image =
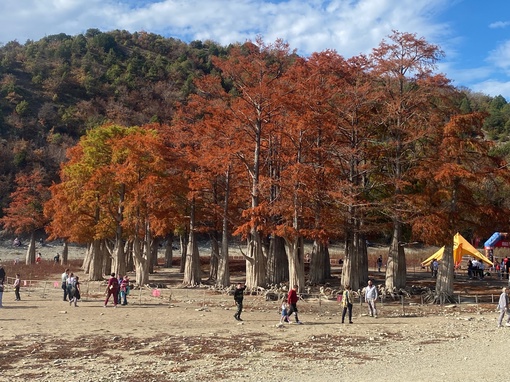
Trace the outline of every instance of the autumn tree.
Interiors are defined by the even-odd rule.
[[[199,91],[197,95],[191,95],[188,101],[180,107],[173,125],[173,140],[179,144],[182,150],[184,166],[189,192],[187,203],[193,211],[189,224],[189,244],[194,241],[197,232],[210,234],[211,243],[210,280],[220,287],[230,286],[229,259],[229,242],[232,229],[236,221],[236,197],[232,197],[236,192],[232,184],[236,185],[235,189],[241,189],[242,185],[234,165],[237,142],[235,125],[231,123],[233,117],[225,100],[225,90],[219,76],[208,76],[196,80],[195,85]],[[188,264],[188,261],[199,261],[199,257],[187,251],[197,247],[190,244],[185,252],[183,271],[197,269],[195,264]],[[198,280],[198,276],[193,276],[186,274],[185,280]],[[221,236],[221,246],[219,242]]]
[[[15,189],[10,196],[11,200],[8,207],[4,209],[4,215],[0,221],[6,230],[11,231],[16,235],[29,234],[30,240],[26,255],[26,265],[35,263],[36,256],[35,239],[35,232],[40,229],[44,228],[46,221],[43,211],[43,205],[48,199],[50,194],[47,185],[46,175],[43,169],[37,168],[26,174],[18,174],[15,179]]]
[[[146,128],[127,128],[115,125],[107,125],[90,131],[77,146],[69,151],[69,162],[62,167],[61,183],[52,187],[53,198],[48,205],[48,213],[53,219],[49,229],[53,234],[68,237],[73,241],[90,244],[90,267],[89,278],[94,279],[102,279],[104,256],[112,256],[115,273],[124,273],[125,267],[124,241],[132,239],[136,261],[136,277],[138,283],[145,284],[148,280],[148,268],[151,257],[154,234],[164,236],[170,228],[168,224],[169,220],[163,217],[174,205],[171,199],[174,194],[168,192],[168,188],[176,192],[180,188],[168,182],[177,173],[167,161],[170,157],[154,129]],[[56,213],[62,208],[67,214]],[[107,244],[110,240],[114,243],[113,247]]]
[[[249,194],[249,207],[245,208],[242,214],[243,222],[239,224],[234,234],[244,235],[247,240],[246,262],[247,284],[249,288],[266,285],[266,262],[263,243],[264,229],[261,224],[262,218],[261,204],[267,200],[267,195],[261,194],[261,171],[268,151],[265,143],[270,135],[269,131],[274,127],[274,120],[279,108],[277,85],[289,61],[289,50],[287,45],[279,41],[272,45],[265,45],[260,39],[256,42],[233,46],[229,52],[229,56],[223,59],[214,59],[213,62],[221,76],[221,82],[202,83],[199,88],[205,102],[212,104],[220,100],[224,108],[218,112],[229,116],[229,120],[219,117],[227,122],[221,127],[236,134],[229,134],[233,144],[224,146],[224,150],[233,150],[231,155],[235,157],[234,167],[245,169],[242,184],[248,187],[244,192],[245,197]],[[204,118],[216,118],[216,114],[205,114]],[[224,167],[225,173],[229,167]]]
[[[491,155],[490,150],[492,144],[484,139],[482,130],[484,115],[479,113],[453,116],[446,125],[430,138],[435,144],[429,147],[429,156],[417,170],[417,177],[420,193],[415,194],[415,206],[420,212],[420,217],[413,220],[412,226],[415,237],[435,245],[446,245],[440,266],[436,283],[436,297],[438,302],[454,301],[453,288],[454,275],[453,248],[454,234],[467,229],[488,234],[484,229],[499,221],[507,221],[509,210],[503,201],[497,199],[501,189],[507,188],[510,172],[502,159]]]
[[[441,94],[448,86],[448,81],[441,75],[434,74],[435,65],[443,53],[438,47],[429,43],[422,38],[417,38],[414,34],[394,32],[387,41],[383,41],[369,56],[373,64],[371,71],[374,76],[374,91],[379,101],[379,119],[374,122],[380,125],[377,139],[380,144],[373,160],[377,160],[380,170],[377,182],[385,187],[379,187],[379,203],[381,213],[392,221],[391,243],[388,255],[386,275],[386,287],[391,290],[395,288],[404,288],[406,281],[406,265],[404,248],[402,245],[405,225],[414,211],[412,204],[407,203],[407,189],[422,152],[420,146],[424,140],[444,119],[435,117],[442,114],[437,111]]]
[[[332,54],[330,60],[326,62],[322,70],[329,73],[326,84],[330,95],[327,104],[328,137],[326,149],[331,174],[329,179],[330,187],[328,193],[334,202],[334,215],[329,214],[330,227],[336,226],[336,231],[331,227],[330,231],[343,238],[345,243],[345,253],[342,271],[342,283],[356,289],[361,289],[368,276],[368,264],[366,244],[367,233],[376,230],[369,218],[373,215],[373,204],[370,199],[370,191],[373,186],[372,175],[375,170],[374,163],[370,160],[376,135],[376,127],[374,123],[377,102],[373,90],[373,80],[368,59],[363,55],[346,60]]]

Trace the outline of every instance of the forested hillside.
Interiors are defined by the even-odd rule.
[[[183,101],[192,90],[192,81],[198,75],[211,71],[210,56],[224,54],[226,49],[211,42],[194,42],[187,44],[178,40],[144,32],[134,33],[119,30],[103,33],[96,29],[90,29],[84,34],[73,36],[62,34],[48,36],[38,41],[29,41],[22,45],[15,41],[0,47],[0,135],[2,139],[0,150],[0,189],[1,207],[5,207],[6,198],[12,190],[12,185],[15,174],[42,165],[54,181],[66,148],[76,143],[86,130],[110,121],[126,126],[142,125],[151,122],[170,123],[176,102]]]

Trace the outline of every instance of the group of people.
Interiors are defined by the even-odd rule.
[[[368,313],[370,317],[377,318],[376,302],[378,298],[378,292],[377,287],[373,284],[372,280],[369,280],[365,289],[364,298],[368,308]],[[352,324],[353,294],[350,285],[346,285],[342,294],[341,304],[343,308],[342,313],[342,325],[345,321],[346,315],[348,314],[349,323]]]
[[[509,256],[505,256],[500,262],[496,257],[493,261],[495,266],[494,267],[498,276],[499,279],[507,279],[509,278],[510,268],[510,261],[508,257]]]
[[[469,259],[468,262],[467,266],[468,276],[469,279],[473,279],[473,278],[481,280],[484,278],[485,266],[484,262],[475,258],[473,259]]]
[[[117,278],[115,273],[111,273],[107,283],[107,286],[105,291],[106,297],[104,303],[105,308],[112,296],[114,306],[115,308],[119,302],[122,305],[128,305],[127,299],[130,289],[128,276],[120,276]],[[81,296],[79,277],[74,275],[68,268],[62,273],[63,301],[69,301],[70,305],[78,306],[77,303]]]
[[[81,297],[81,293],[79,277],[72,272],[68,268],[63,272],[62,277],[63,301],[69,301],[70,305],[78,306],[77,303]]]
[[[298,317],[298,312],[297,303],[299,299],[297,292],[298,290],[298,286],[294,285],[287,295],[287,298],[282,303],[280,311],[281,311],[280,321],[279,325],[283,325],[285,323],[291,323],[291,317],[294,313],[296,324],[302,324]],[[368,313],[370,317],[377,318],[376,302],[378,298],[378,292],[377,288],[370,279],[366,288],[364,297],[368,307]],[[354,297],[350,286],[346,285],[342,294],[341,304],[343,309],[342,312],[342,325],[345,321],[346,315],[348,314],[349,323],[353,324],[352,317],[353,301]],[[244,291],[246,290],[246,285],[242,283],[238,283],[234,291],[234,299],[237,309],[234,318],[239,321],[242,321],[241,316],[243,308]]]
[[[5,270],[1,264],[0,265],[0,308],[4,307],[3,306],[3,300],[4,284],[6,280],[6,274]],[[21,301],[20,293],[21,281],[20,274],[18,273],[13,283],[13,287],[15,292],[15,300],[17,301]]]

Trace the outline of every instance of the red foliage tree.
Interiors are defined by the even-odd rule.
[[[44,170],[38,168],[27,174],[18,174],[15,179],[16,189],[10,195],[11,201],[8,207],[4,209],[4,216],[0,221],[6,230],[12,231],[15,235],[30,234],[30,241],[26,256],[26,264],[31,264],[35,263],[35,234],[36,230],[44,228],[46,221],[43,211],[44,204],[49,198],[50,193],[46,184],[46,178]]]

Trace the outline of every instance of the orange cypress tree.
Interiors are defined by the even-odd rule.
[[[454,301],[453,290],[454,273],[453,252],[453,238],[456,233],[463,230],[476,231],[485,234],[491,233],[491,227],[498,222],[507,222],[509,210],[502,202],[495,203],[494,196],[501,195],[501,189],[506,188],[510,180],[510,172],[503,160],[490,154],[492,144],[484,139],[482,130],[484,115],[477,113],[453,116],[449,122],[431,138],[436,144],[429,147],[429,156],[416,171],[416,184],[420,192],[413,195],[414,207],[420,212],[420,217],[412,220],[412,227],[415,237],[431,244],[445,245],[445,251],[440,266],[436,283],[436,294],[437,302]]]
[[[437,62],[443,53],[438,47],[410,33],[393,32],[388,41],[383,41],[378,48],[374,49],[370,57],[373,64],[371,71],[374,76],[374,93],[379,100],[376,124],[380,125],[377,136],[379,144],[372,158],[380,170],[376,175],[376,181],[381,185],[378,189],[379,205],[382,215],[390,219],[392,227],[392,238],[388,255],[386,275],[386,287],[391,290],[406,287],[406,265],[404,248],[401,244],[404,240],[404,226],[412,217],[414,210],[413,205],[406,202],[410,184],[423,152],[422,145],[427,143],[426,137],[433,134],[455,110],[446,103],[447,95],[453,93],[448,80],[433,71]]]
[[[26,259],[26,264],[31,264],[35,263],[35,234],[36,230],[44,228],[46,221],[43,211],[43,205],[48,199],[50,194],[46,184],[46,176],[43,169],[37,168],[27,174],[21,173],[16,176],[15,181],[16,187],[10,196],[11,200],[7,208],[4,209],[4,215],[0,220],[6,230],[10,231],[17,235],[30,234],[30,242],[27,250]]]
[[[122,273],[123,255],[123,240],[129,238],[139,244],[136,248],[138,256],[137,281],[143,284],[148,280],[147,266],[150,256],[151,238],[155,235],[163,235],[168,232],[170,219],[161,216],[170,212],[175,204],[171,199],[179,189],[178,182],[169,182],[180,172],[167,162],[170,158],[156,131],[149,128],[128,128],[112,125],[107,125],[88,132],[76,147],[69,151],[69,161],[62,167],[61,176],[62,182],[52,187],[53,199],[47,204],[47,215],[52,217],[52,221],[48,229],[53,235],[84,243],[92,243],[92,258],[90,265],[89,277],[93,279],[101,279],[103,274],[103,249],[107,240],[112,240],[117,244],[109,250],[114,258],[114,271]]]
[[[268,196],[262,193],[263,176],[262,171],[267,155],[267,143],[281,104],[280,94],[277,90],[282,76],[290,62],[288,46],[279,41],[272,45],[265,45],[261,40],[234,46],[230,49],[228,57],[214,59],[213,63],[217,67],[220,78],[205,79],[197,85],[203,106],[199,109],[206,111],[202,116],[204,122],[215,120],[226,122],[217,132],[226,132],[225,136],[230,137],[231,143],[211,147],[217,153],[211,154],[214,159],[223,155],[227,160],[234,159],[233,166],[235,175],[241,174],[240,168],[244,170],[240,184],[244,186],[243,196],[248,206],[243,208],[242,223],[238,225],[234,234],[243,235],[247,240],[248,247],[245,255],[247,270],[247,284],[249,288],[266,285],[265,275],[266,261],[263,251],[264,227],[262,223],[265,219],[263,209]],[[231,169],[223,165],[222,170],[224,174]],[[217,113],[228,117],[219,117]],[[206,126],[213,127],[214,123]]]

